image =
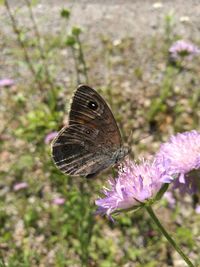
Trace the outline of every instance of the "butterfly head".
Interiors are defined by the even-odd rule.
[[[119,163],[119,162],[125,158],[129,153],[130,151],[129,147],[123,146],[119,148],[116,153],[115,158],[115,164]]]

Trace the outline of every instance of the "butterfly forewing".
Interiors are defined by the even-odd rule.
[[[116,145],[120,146],[122,142],[120,133],[117,125],[112,113],[110,109],[102,97],[93,89],[84,85],[80,85],[74,95],[69,116],[69,125],[78,124],[88,125],[87,126],[98,130],[99,132],[98,138],[101,139],[100,142],[101,144],[104,140],[106,143],[109,139],[108,134],[111,142]]]

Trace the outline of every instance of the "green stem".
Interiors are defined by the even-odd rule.
[[[79,57],[81,64],[82,62],[83,67],[83,71],[84,77],[86,81],[87,84],[89,84],[89,81],[88,76],[86,63],[84,55],[81,41],[78,35],[77,38],[77,42],[79,46]]]
[[[9,2],[10,1],[6,0],[4,2],[8,13],[9,19],[10,17],[12,27],[16,35],[17,35],[17,39],[20,46],[23,51],[25,60],[30,71],[33,75],[35,80],[38,84],[39,87],[42,92],[43,88],[41,81],[37,78],[37,74],[35,70],[28,52],[28,50],[26,46],[24,41],[22,40],[21,35],[21,31],[17,24],[16,18],[15,17],[12,13],[10,7]]]
[[[168,241],[174,248],[179,254],[182,258],[187,264],[187,265],[191,267],[195,267],[192,263],[188,258],[177,244],[171,237],[162,225],[157,217],[154,212],[151,206],[145,206],[145,207],[151,218],[157,226],[159,230],[165,237]]]
[[[35,35],[37,39],[38,48],[40,52],[41,60],[42,58],[45,73],[46,77],[46,81],[48,82],[51,87],[51,90],[54,91],[55,91],[49,71],[47,62],[46,61],[47,56],[42,46],[42,39],[40,34],[39,31],[35,18],[33,13],[31,1],[29,0],[25,0],[26,4],[28,8],[31,20],[33,24],[33,28],[35,33]]]
[[[75,48],[73,46],[71,47],[74,61],[75,65],[77,79],[77,83],[78,85],[81,84],[80,73],[79,72],[79,68],[76,56]]]

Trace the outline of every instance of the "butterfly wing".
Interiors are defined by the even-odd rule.
[[[122,145],[121,136],[118,127],[110,109],[102,97],[93,89],[85,85],[79,86],[74,95],[69,116],[69,126],[62,129],[54,141],[52,147],[52,153],[54,161],[57,166],[62,172],[73,175],[78,175],[90,177],[95,175],[114,163],[114,154]]]

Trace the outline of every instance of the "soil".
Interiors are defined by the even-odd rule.
[[[72,11],[68,26],[77,25],[84,29],[83,40],[95,49],[99,49],[100,43],[99,39],[103,36],[107,36],[116,42],[120,39],[126,37],[135,38],[136,49],[141,49],[141,43],[149,36],[161,34],[165,29],[165,19],[167,15],[174,14],[174,24],[176,28],[176,32],[187,39],[195,39],[199,37],[200,25],[200,4],[199,0],[195,0],[185,1],[181,0],[156,2],[151,0],[137,0],[133,1],[129,0],[113,0],[88,1],[84,0],[75,1],[47,0],[42,0],[33,6],[33,11],[37,21],[41,35],[49,34],[53,35],[58,33],[65,22],[60,17],[60,10],[63,8],[68,8]],[[0,4],[0,45],[1,49],[0,58],[0,77],[2,78],[8,75],[9,72],[12,75],[13,64],[16,69],[16,67],[10,56],[9,50],[10,44],[10,39],[15,38],[5,7]],[[10,0],[9,3],[12,10],[16,12],[19,24],[27,27],[31,26],[28,11],[24,1]]]

